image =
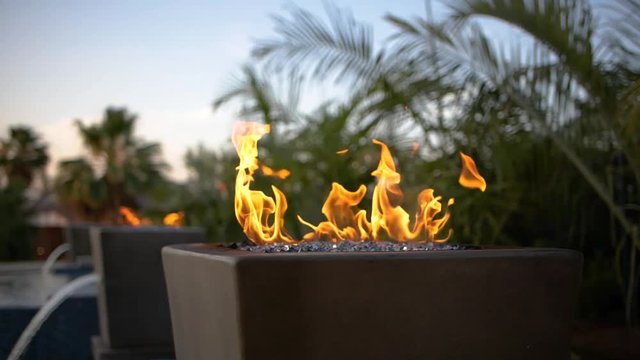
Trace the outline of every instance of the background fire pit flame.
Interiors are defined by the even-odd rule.
[[[182,227],[184,221],[184,217],[185,215],[183,211],[178,211],[180,212],[171,212],[164,216],[163,221],[163,225],[170,227]]]
[[[298,220],[313,230],[303,236],[303,240],[327,240],[336,242],[342,240],[365,241],[378,241],[393,240],[402,242],[411,241],[444,242],[450,238],[452,230],[444,231],[450,216],[449,207],[454,204],[454,198],[448,199],[443,213],[442,196],[435,196],[435,190],[427,187],[418,196],[418,209],[412,226],[410,216],[400,205],[404,196],[400,186],[401,175],[397,172],[390,150],[382,141],[373,140],[374,144],[380,146],[381,152],[380,162],[372,174],[377,180],[373,193],[371,215],[369,221],[366,210],[358,208],[367,191],[366,185],[362,185],[353,192],[334,182],[321,211],[327,220],[315,225],[306,221],[298,214]],[[260,169],[264,175],[285,178],[290,174],[287,170],[274,170],[264,165],[259,164],[257,144],[261,137],[270,132],[270,126],[251,122],[239,122],[233,129],[232,140],[240,160],[237,169],[234,206],[237,218],[248,238],[256,244],[266,244],[276,242],[296,242],[284,228],[284,217],[287,207],[286,197],[276,186],[271,187],[276,198],[268,197],[264,192],[250,189],[255,171]],[[478,172],[473,159],[461,152],[462,166],[459,182],[463,187],[486,190],[486,182]]]
[[[144,218],[140,218],[131,208],[123,206],[119,207],[119,212],[122,217],[122,220],[124,224],[136,227],[149,224],[149,220]]]
[[[140,217],[129,207],[122,206],[119,208],[119,212],[122,218],[122,222],[123,224],[135,227],[142,226],[151,225],[151,221],[149,219]],[[163,218],[163,225],[170,227],[182,227],[184,220],[185,215],[183,211],[173,212],[166,214]]]

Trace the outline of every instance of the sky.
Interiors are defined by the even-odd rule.
[[[280,0],[206,1],[130,1],[52,0],[46,1],[24,0],[0,0],[0,137],[6,136],[9,125],[24,124],[32,126],[48,144],[51,157],[49,173],[53,171],[59,160],[79,156],[84,152],[72,120],[81,118],[86,124],[98,121],[107,106],[125,106],[138,116],[136,134],[145,140],[162,142],[164,157],[172,167],[168,176],[181,181],[187,175],[182,163],[182,158],[187,149],[201,143],[209,147],[218,147],[228,141],[232,125],[237,118],[232,107],[213,112],[211,105],[213,99],[227,89],[242,65],[250,60],[250,52],[255,40],[275,36],[271,14],[286,14],[286,8],[294,4],[324,16],[322,0],[284,2]],[[335,2],[339,7],[350,9],[356,18],[371,24],[378,43],[392,33],[392,28],[381,19],[387,12],[405,17],[425,14],[425,3],[419,0],[354,0]],[[433,9],[436,16],[444,11],[444,7],[436,2]],[[318,91],[317,97],[327,96],[329,89]]]

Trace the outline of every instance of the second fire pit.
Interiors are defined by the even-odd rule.
[[[204,230],[197,228],[134,227],[95,227],[91,233],[91,244],[96,274],[100,274],[100,282],[98,288],[98,301],[100,336],[93,339],[93,351],[95,359],[143,359],[172,358],[174,353],[168,302],[161,261],[161,248],[166,245],[199,242],[205,241]]]

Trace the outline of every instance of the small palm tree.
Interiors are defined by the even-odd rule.
[[[107,108],[101,121],[96,124],[86,125],[79,119],[75,123],[85,146],[89,151],[89,157],[60,162],[56,185],[59,197],[71,204],[80,216],[94,220],[117,221],[119,207],[124,205],[136,207],[141,196],[164,181],[163,171],[168,166],[161,160],[161,148],[159,143],[148,143],[134,137],[136,116],[130,113],[124,108]]]
[[[37,134],[35,134],[31,128],[24,126],[12,126],[9,131],[9,139],[0,139],[0,165],[6,185],[19,185],[25,188],[29,186],[36,175],[43,174],[43,171],[49,160],[47,149],[47,145],[42,143]]]
[[[32,253],[28,239],[30,231],[29,219],[32,214],[33,205],[26,196],[26,191],[36,177],[41,177],[44,185],[46,185],[44,169],[49,159],[47,152],[47,147],[34,132],[31,128],[24,126],[12,126],[9,130],[9,137],[5,139],[0,139],[0,261],[29,259]]]

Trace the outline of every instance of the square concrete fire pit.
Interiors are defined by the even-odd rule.
[[[90,232],[91,228],[99,226],[98,224],[85,223],[69,224],[65,229],[65,237],[66,241],[70,246],[69,257],[72,261],[84,263],[91,263],[91,255]]]
[[[582,256],[578,252],[558,249],[498,249],[357,253],[288,253],[264,254],[205,244],[171,245],[162,251],[171,311],[177,360],[292,359],[536,359],[569,360],[571,326],[581,273]]]
[[[94,359],[140,359],[164,357],[173,357],[174,353],[169,310],[161,258],[161,248],[167,245],[200,242],[206,241],[203,229],[192,228],[139,227],[96,227],[91,229],[91,245],[95,271],[101,276],[98,288],[98,308],[100,331],[100,338],[93,340]]]

